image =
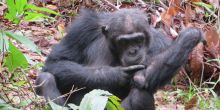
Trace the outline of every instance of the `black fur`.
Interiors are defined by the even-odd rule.
[[[158,88],[163,85],[174,76],[174,72],[182,65],[189,53],[196,44],[195,42],[188,48],[181,44],[186,44],[188,46],[191,41],[189,40],[178,40],[175,42],[181,42],[170,47],[172,41],[148,25],[147,16],[142,11],[135,9],[124,9],[111,13],[98,13],[94,11],[85,9],[80,12],[80,15],[75,20],[69,32],[60,43],[53,48],[46,61],[45,66],[36,81],[36,84],[41,86],[36,88],[36,92],[39,94],[51,99],[55,98],[70,91],[73,85],[79,88],[84,87],[86,88],[72,94],[68,102],[79,104],[83,96],[90,91],[94,89],[100,89],[107,90],[122,99],[122,106],[128,110],[141,110],[144,106],[144,110],[154,110],[154,101],[153,94]],[[115,40],[117,36],[125,34],[128,35],[135,32],[140,32],[144,33],[145,37],[148,37],[148,42],[146,42],[146,61],[145,61],[147,68],[143,70],[142,65],[134,65],[126,67],[123,67],[120,57],[120,49],[116,48]],[[134,75],[137,71],[141,71],[144,78],[144,83],[141,83],[142,87],[135,86],[131,89],[130,85]],[[55,101],[55,102],[61,105],[65,103],[65,98],[61,98]],[[192,35],[185,32],[182,33],[187,39]]]
[[[181,34],[179,36],[174,42],[174,43],[165,50],[159,54],[150,59],[150,61],[146,63],[147,67],[147,68],[143,70],[138,71],[134,76],[134,82],[139,86],[133,86],[129,94],[124,100],[122,103],[122,106],[125,107],[125,110],[153,110],[155,109],[154,102],[154,98],[153,94],[161,87],[168,83],[177,72],[177,71],[187,60],[189,54],[196,45],[200,42],[204,40],[203,36],[201,31],[195,28],[189,28],[179,33]],[[145,85],[140,85],[143,84]]]

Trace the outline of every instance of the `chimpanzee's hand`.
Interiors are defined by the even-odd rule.
[[[133,84],[132,82],[133,86],[134,86],[138,88],[143,89],[145,86],[146,80],[144,72],[145,74],[145,70],[141,70],[137,72],[136,72],[134,76],[133,77]]]
[[[126,67],[121,67],[121,70],[131,75],[132,75],[138,71],[143,69],[146,67],[143,65],[134,65]]]
[[[119,82],[120,80],[120,84],[122,84],[122,85],[130,83],[130,82],[132,79],[132,78],[136,72],[145,68],[145,66],[143,65],[131,65],[133,66],[123,67],[116,67],[119,69],[120,73],[121,80],[120,78]]]

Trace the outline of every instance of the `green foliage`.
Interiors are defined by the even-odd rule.
[[[10,106],[10,105],[5,103],[3,104],[0,103],[0,110],[22,110],[20,109],[14,108]]]
[[[212,5],[204,3],[205,2],[193,2],[193,4],[206,8],[211,9],[214,7]]]
[[[51,101],[49,101],[49,104],[52,110],[69,110],[67,109],[69,108],[65,107],[58,105]]]
[[[207,17],[215,13],[213,10],[214,8],[212,5],[204,3],[205,2],[194,2],[192,3],[201,7],[203,7],[208,11],[205,11],[205,16]]]
[[[8,38],[7,37],[5,33],[1,31],[0,32],[0,51],[2,52],[6,52],[8,50],[9,46]]]
[[[220,63],[220,59],[211,59],[206,62],[215,62]]]
[[[6,58],[4,63],[4,67],[5,65],[9,70],[11,72],[17,68],[19,67],[23,68],[27,68],[28,64],[28,63],[22,52],[18,49],[10,42],[9,43],[9,52],[10,52]]]
[[[118,97],[117,97],[113,95],[108,97],[109,99],[109,101],[108,101],[106,106],[107,110],[123,110],[123,107],[122,109],[120,102],[119,104],[120,100]]]
[[[24,9],[28,10],[32,10],[45,12],[57,15],[61,15],[60,14],[56,12],[46,8],[38,7],[32,4],[27,4],[26,8]]]
[[[190,83],[189,90],[188,91],[184,91],[179,89],[176,91],[175,91],[177,95],[177,98],[183,98],[184,100],[184,102],[189,102],[194,99],[195,97],[197,101],[195,103],[196,108],[204,110],[220,110],[220,100],[218,96],[214,91],[214,89],[216,86],[220,81],[220,74],[219,77],[217,81],[213,82],[204,82],[199,88],[196,84],[195,86],[191,80],[190,79]],[[208,60],[211,61],[220,61],[217,59],[211,59],[213,60]]]
[[[11,72],[17,68],[21,68],[26,69],[28,67],[28,63],[30,62],[18,48],[11,43],[8,39],[9,38],[15,39],[17,41],[23,44],[28,48],[34,52],[40,53],[40,51],[34,43],[28,39],[23,36],[15,34],[11,32],[6,32],[0,31],[0,51],[6,53],[7,53],[6,56],[4,63],[3,61],[3,66],[7,67],[9,70]],[[17,84],[20,85],[21,83],[21,82]]]
[[[28,4],[27,1],[28,0],[7,0],[8,11],[5,16],[5,18],[15,23],[15,24],[19,24],[22,18],[23,19],[24,17],[24,20],[29,21],[42,21],[44,19],[52,19],[52,18],[48,16],[41,13],[39,12],[45,12],[57,15],[61,15],[60,14],[54,11],[50,10],[46,8],[38,7],[32,4]]]
[[[9,37],[14,39],[23,44],[32,51],[35,52],[40,53],[40,51],[36,45],[31,41],[25,37],[24,36],[15,34],[11,32],[5,32],[5,34]]]
[[[16,4],[15,6],[14,0],[7,0],[8,13],[6,13],[5,18],[9,20],[15,22],[13,23],[19,24],[20,20],[19,19],[19,13],[17,13]]]
[[[22,110],[20,109],[14,108],[8,104],[6,103],[0,98],[0,110]]]
[[[28,100],[24,100],[19,103],[19,108],[25,107],[26,106],[31,103],[32,103],[32,100],[30,99],[26,99]]]
[[[107,109],[110,110],[123,110],[123,109],[119,103],[120,99],[115,96],[114,96],[110,93],[108,91],[100,90],[94,90],[89,93],[85,95],[80,104],[79,109],[80,110],[104,110],[104,109],[106,105],[106,103],[107,105]],[[108,103],[109,103],[108,105],[107,102]],[[112,106],[113,105],[115,106]]]
[[[106,107],[107,109],[108,110],[124,110],[121,106],[119,102],[120,100],[119,98],[113,95],[107,91],[101,90],[94,90],[90,92],[85,95],[82,100],[79,106],[78,106],[74,104],[68,104],[68,105],[71,109],[78,110],[105,110]],[[70,108],[63,107],[56,104],[51,101],[49,101],[50,107],[51,105],[52,110],[59,110],[64,109],[62,110],[67,110]]]
[[[89,93],[85,95],[80,104],[79,109],[80,110],[104,110],[106,104],[108,100],[107,94],[108,95],[112,95],[109,92],[100,90],[95,90],[93,91],[92,91]],[[96,108],[98,109],[95,109]]]

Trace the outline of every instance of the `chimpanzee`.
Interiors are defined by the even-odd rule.
[[[174,73],[183,63],[177,59],[187,56],[189,51],[194,47],[186,48],[178,44],[176,49],[171,50],[171,40],[151,27],[148,23],[146,14],[138,9],[123,9],[111,13],[103,12],[98,13],[92,10],[85,9],[81,10],[80,14],[75,20],[70,30],[60,43],[53,48],[46,61],[45,66],[36,81],[36,85],[41,85],[36,88],[37,93],[44,96],[48,99],[54,99],[61,95],[69,92],[73,86],[76,87],[84,87],[86,88],[72,94],[68,101],[72,103],[79,104],[83,96],[90,91],[94,89],[100,89],[107,90],[122,99],[122,105],[127,109],[125,106],[130,107],[131,101],[123,100],[125,97],[129,98],[128,93],[136,93],[131,91],[130,83],[135,77],[134,73],[143,72],[145,79],[144,83],[141,83],[145,89],[137,89],[138,92],[143,92],[144,97],[136,98],[138,102],[146,99],[147,105],[145,105],[154,108],[153,94],[158,87],[163,85],[173,77]],[[65,102],[65,98],[61,98],[54,101],[62,106]],[[128,54],[123,54],[123,46],[128,46],[133,49],[127,51]],[[142,52],[138,55],[142,55],[141,59],[137,59],[132,57],[137,52]],[[191,42],[189,38],[188,40],[178,40],[183,45],[186,41]],[[184,31],[182,36],[192,36]],[[144,42],[144,45],[133,46],[134,43],[141,44]],[[131,45],[127,44],[126,41],[131,41]],[[157,61],[157,56],[162,61]],[[171,65],[177,65],[176,69]],[[195,30],[189,31],[193,34]],[[154,75],[149,71],[153,70]],[[173,55],[169,54],[169,50]],[[196,33],[196,36],[201,36]],[[147,64],[147,69],[144,68]],[[146,64],[146,62],[152,62]],[[137,108],[132,110],[138,110]]]
[[[184,64],[184,62],[188,60],[187,59],[189,54],[196,45],[201,41],[205,41],[204,39],[201,31],[195,28],[188,28],[181,32],[180,33],[179,37],[175,40],[173,44],[159,54],[150,59],[150,61],[146,62],[143,60],[141,61],[139,60],[133,61],[137,63],[132,64],[135,65],[145,62],[146,68],[146,69],[136,72],[133,78],[135,84],[132,87],[129,94],[124,100],[121,105],[126,109],[124,110],[153,110],[155,109],[154,104],[154,97],[153,95],[159,87],[163,86],[168,82],[170,81],[172,77],[173,77],[180,66]],[[139,52],[137,50],[136,55],[132,54],[135,59],[145,59],[138,56],[137,56]],[[126,53],[126,51],[132,50],[132,48],[126,48],[123,53],[127,54]],[[144,55],[141,56],[142,57],[144,57]]]

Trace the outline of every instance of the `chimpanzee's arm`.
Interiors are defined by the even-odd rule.
[[[62,98],[58,98],[57,100],[56,98],[60,96],[63,92],[65,93],[70,91],[73,86],[76,87],[80,87],[78,88],[84,87],[88,90],[97,89],[102,89],[114,92],[124,87],[129,85],[130,79],[132,75],[131,73],[136,73],[134,72],[144,68],[144,66],[142,65],[137,65],[126,67],[111,67],[107,66],[99,67],[91,67],[83,66],[79,64],[69,61],[60,61],[56,63],[52,63],[46,67],[51,69],[47,70],[44,70],[48,72],[43,72],[38,75],[36,82],[37,87],[35,89],[37,94],[40,95],[44,96],[47,100],[50,99],[55,99],[56,104],[63,105],[66,99]],[[80,96],[76,96],[78,97],[82,97],[81,94]],[[78,100],[77,103],[79,103]]]
[[[144,66],[142,65],[137,65],[126,67],[113,67],[107,66],[93,67],[85,66],[69,61],[60,61],[58,62],[53,64],[49,64],[51,65],[46,67],[51,69],[48,71],[47,72],[53,73],[56,79],[57,85],[59,89],[64,90],[68,87],[72,87],[72,85],[76,86],[77,87],[84,87],[94,89],[103,89],[111,91],[111,89],[119,88],[129,84],[130,80],[128,79],[133,75],[130,73],[134,73],[134,72],[144,68]],[[49,67],[51,66],[52,68]]]
[[[167,82],[171,80],[171,79],[175,74],[180,67],[186,62],[189,54],[192,50],[200,41],[204,40],[201,31],[195,28],[189,28],[181,32],[179,36],[171,46],[166,50],[160,54],[154,57],[148,66],[144,74],[145,74],[146,81],[145,84],[145,88],[150,91],[155,92],[159,87],[164,86]]]

